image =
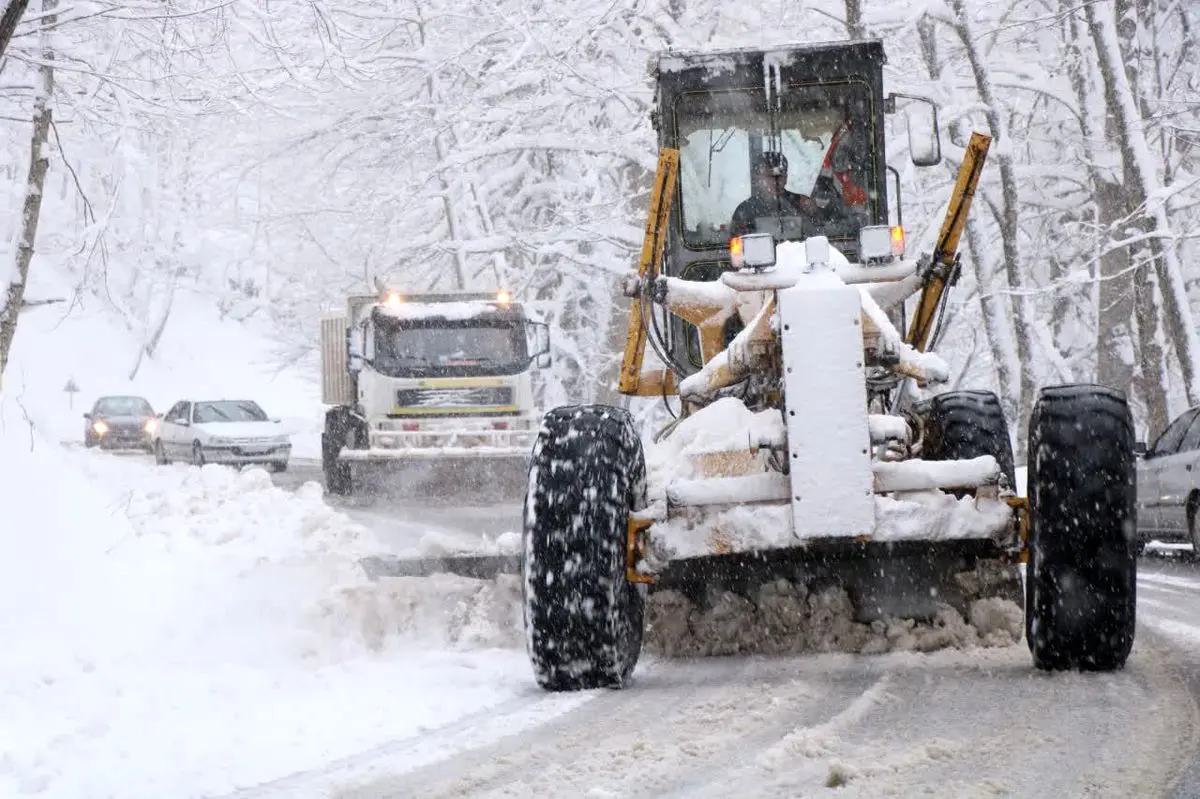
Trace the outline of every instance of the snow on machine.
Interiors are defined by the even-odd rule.
[[[328,409],[322,439],[323,468],[328,492],[340,495],[382,494],[472,500],[519,499],[524,493],[530,453],[538,417],[533,404],[531,367],[549,365],[549,342],[546,324],[529,319],[522,304],[503,291],[491,293],[407,294],[380,285],[376,294],[349,296],[346,311],[321,320],[322,395]]]
[[[627,409],[600,405],[560,407],[545,414],[533,446],[520,555],[393,563],[386,573],[402,575],[444,570],[480,577],[520,569],[527,648],[538,684],[552,691],[622,686],[629,680],[645,643],[723,636],[725,642],[692,652],[731,653],[807,635],[842,601],[858,626],[824,631],[827,640],[896,619],[936,621],[948,606],[967,618],[1004,598],[1024,604],[1024,635],[1038,669],[1121,669],[1131,649],[1135,627],[1135,462],[1130,411],[1123,393],[1090,383],[1043,388],[1031,413],[1026,498],[1016,496],[1014,458],[1007,419],[994,392],[946,389],[950,368],[935,352],[949,291],[960,271],[958,245],[991,139],[976,132],[966,144],[935,247],[915,257],[906,251],[897,171],[886,163],[885,121],[904,100],[912,164],[922,168],[942,161],[935,106],[929,99],[883,93],[884,50],[877,40],[712,52],[667,52],[653,61],[659,155],[637,272],[624,283],[632,305],[618,389],[629,398],[678,396],[679,417],[645,437]],[[897,177],[892,205],[887,175]]]

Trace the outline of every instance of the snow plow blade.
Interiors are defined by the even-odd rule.
[[[341,461],[348,465],[354,494],[388,498],[451,499],[465,501],[519,502],[526,492],[529,458],[528,452],[493,455],[464,449],[430,456],[423,453],[375,455],[373,450],[364,457],[358,457],[359,451],[343,451]]]
[[[755,602],[763,587],[782,579],[812,591],[834,586],[845,590],[854,608],[856,621],[869,622],[890,617],[922,620],[935,618],[941,605],[949,605],[965,615],[974,599],[1000,597],[1023,603],[1023,594],[1016,562],[989,540],[869,542],[871,541],[814,541],[802,547],[672,560],[651,587],[653,592],[676,591],[701,608],[711,607],[727,592]]]
[[[521,559],[519,555],[448,555],[439,557],[417,558],[384,557],[380,556],[362,558],[360,563],[369,579],[377,580],[383,577],[423,577],[440,573],[454,574],[471,578],[487,580],[502,574],[519,574],[521,570]]]
[[[674,590],[702,609],[715,605],[726,592],[755,602],[763,587],[782,579],[813,591],[832,586],[844,589],[854,606],[856,621],[868,622],[886,618],[933,619],[942,605],[950,605],[966,616],[973,600],[995,596],[1023,604],[1023,592],[1016,564],[988,540],[856,542],[837,541],[814,542],[804,547],[683,559],[670,562],[648,587],[650,594]],[[368,577],[422,577],[442,572],[487,581],[504,574],[521,574],[523,560],[519,554],[499,555],[465,554],[422,558],[370,557],[360,561]]]

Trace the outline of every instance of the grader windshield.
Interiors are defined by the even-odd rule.
[[[762,88],[738,88],[684,92],[675,101],[674,116],[680,152],[680,205],[685,246],[698,249],[726,245],[732,235],[755,231],[772,233],[779,239],[796,240],[818,234],[834,238],[855,238],[859,228],[874,218],[876,154],[872,143],[877,140],[870,85],[861,81],[792,85],[770,99]],[[767,161],[776,166],[774,178],[763,179],[758,170]],[[792,202],[776,203],[780,183]],[[798,202],[807,212],[797,213]],[[811,198],[812,203],[795,197]]]

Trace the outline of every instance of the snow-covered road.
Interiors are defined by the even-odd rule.
[[[8,617],[9,649],[0,666],[0,795],[93,796],[319,797],[488,796],[554,797],[903,796],[1200,796],[1200,675],[1191,666],[1200,656],[1200,566],[1183,559],[1146,558],[1141,565],[1139,637],[1126,671],[1110,675],[1037,674],[1024,645],[865,656],[832,655],[667,660],[645,657],[628,689],[552,696],[537,690],[522,650],[516,580],[489,583],[442,576],[369,583],[354,565],[364,552],[417,553],[441,546],[466,549],[516,530],[520,508],[415,508],[322,499],[316,464],[299,460],[287,474],[153,466],[148,458],[74,452],[53,462],[93,481],[94,503],[29,517],[62,537],[17,539],[6,589],[13,602],[24,596],[32,615]],[[43,565],[72,590],[37,595]],[[112,527],[82,527],[73,514],[112,516]],[[36,472],[10,474],[36,490]]]
[[[1032,673],[1024,646],[986,651],[851,657],[715,660],[692,663],[648,663],[631,689],[598,693],[578,708],[536,728],[516,730],[499,741],[462,750],[441,762],[410,770],[400,756],[396,774],[387,774],[388,755],[374,765],[379,774],[345,779],[333,795],[350,799],[408,796],[551,797],[907,796],[1142,797],[1169,795],[1191,756],[1194,704],[1161,642],[1142,641],[1129,669],[1119,675],[1040,675]]]
[[[715,659],[699,661],[643,661],[635,684],[622,692],[594,692],[568,697],[530,696],[471,719],[258,790],[250,795],[282,796],[299,787],[347,799],[404,796],[743,796],[750,785],[754,796],[1062,796],[1200,796],[1200,765],[1195,761],[1200,679],[1191,679],[1191,649],[1200,656],[1200,567],[1151,557],[1142,562],[1142,629],[1128,669],[1115,675],[1043,675],[1032,670],[1025,644],[997,649],[860,657],[829,655],[800,658]],[[475,509],[397,509],[384,505],[340,505],[354,518],[376,530],[397,552],[412,551],[429,529],[464,544],[517,528],[519,509],[508,509],[507,517]],[[434,762],[427,762],[431,747],[444,753]],[[303,466],[289,479],[308,478]]]

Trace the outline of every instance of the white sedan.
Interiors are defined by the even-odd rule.
[[[206,463],[239,464],[261,464],[269,466],[273,472],[286,470],[291,450],[290,436],[281,429],[279,419],[270,419],[257,403],[249,400],[229,400],[195,401],[184,400],[177,403],[162,417],[155,433],[154,450],[157,463],[165,464],[177,459],[200,465]]]
[[[1193,544],[1196,552],[1200,555],[1200,407],[1192,407],[1172,422],[1142,456],[1137,467],[1138,516],[1137,522],[1139,547],[1152,540]]]

